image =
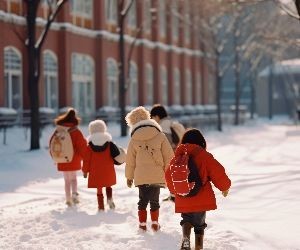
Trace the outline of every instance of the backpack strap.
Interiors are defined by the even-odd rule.
[[[75,126],[70,128],[66,131],[68,131],[70,133],[76,130],[77,130],[77,126]]]
[[[152,127],[156,128],[160,133],[162,131],[158,130],[160,129],[155,126],[150,124],[145,124],[147,125],[141,125],[135,128],[131,133],[131,138],[135,132],[140,128],[145,127]]]

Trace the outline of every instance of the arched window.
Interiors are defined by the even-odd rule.
[[[107,71],[107,75],[108,93],[108,103],[107,101],[108,106],[117,107],[119,106],[119,94],[118,75],[118,69],[116,61],[112,58],[108,58],[106,62]]]
[[[161,78],[162,90],[161,88],[162,94],[162,101],[163,105],[168,105],[168,83],[167,74],[167,70],[165,66],[161,66]]]
[[[21,54],[16,48],[10,47],[6,47],[4,50],[4,81],[6,96],[5,103],[7,107],[15,109],[19,111],[22,109],[22,61]]]
[[[137,65],[133,62],[131,60],[130,65],[130,69],[129,78],[130,78],[129,85],[129,92],[130,96],[129,101],[130,99],[130,105],[134,107],[137,106],[138,106],[138,74]]]
[[[90,56],[82,54],[76,53],[72,53],[72,73],[73,95],[73,105],[78,111],[80,116],[84,117],[85,116],[89,116],[93,114],[95,108],[94,99],[94,93],[95,95],[94,86],[94,73],[95,75],[94,66],[94,61]]]
[[[191,104],[192,102],[192,81],[191,72],[190,70],[186,70],[185,74],[186,74],[185,78],[185,82],[186,90],[185,88],[186,94],[186,103],[184,104]]]
[[[147,64],[146,67],[146,92],[147,96],[146,103],[148,105],[152,105],[153,103],[153,66],[152,68],[151,64]]]
[[[178,104],[179,106],[180,102],[180,95],[181,91],[180,86],[180,72],[178,68],[175,68],[174,71],[173,79],[174,83],[174,89],[173,93],[174,97],[174,104]]]
[[[47,51],[46,50],[43,54],[43,60],[44,76],[44,80],[45,106],[53,109],[56,110],[58,109],[58,76],[57,69],[58,71],[57,63],[57,59],[53,52]]]

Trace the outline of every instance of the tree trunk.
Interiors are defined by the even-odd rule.
[[[237,32],[235,32],[234,39],[235,57],[235,106],[234,113],[235,111],[234,125],[238,125],[239,123],[239,115],[240,97],[240,69],[239,56],[238,41],[238,37]],[[237,26],[236,29],[234,30],[237,30]]]
[[[216,53],[216,74],[217,78],[216,85],[216,94],[217,112],[217,127],[218,131],[222,132],[222,126],[221,109],[221,83],[220,66],[220,54],[217,50]]]
[[[121,136],[126,136],[127,134],[127,126],[125,120],[125,115],[126,109],[125,111],[126,102],[125,95],[126,97],[125,78],[125,54],[124,33],[124,20],[125,16],[122,13],[122,12],[124,5],[124,1],[120,1],[118,5],[118,12],[119,18],[118,22],[119,28],[119,61],[120,59],[119,66],[119,98],[120,116]]]
[[[40,133],[39,114],[39,97],[38,84],[40,71],[39,67],[39,63],[40,51],[35,47],[36,33],[36,21],[37,9],[39,4],[39,0],[35,1],[27,2],[27,28],[28,38],[26,46],[27,46],[28,71],[28,87],[30,103],[30,115],[31,119],[30,123],[31,133],[31,138],[30,149],[32,150],[40,148],[39,137]]]

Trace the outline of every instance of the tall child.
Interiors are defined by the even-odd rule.
[[[106,192],[107,203],[110,209],[114,209],[115,206],[112,195],[112,186],[116,184],[116,174],[114,166],[114,157],[118,156],[120,152],[118,148],[112,141],[112,137],[107,131],[107,126],[103,120],[95,120],[89,123],[89,128],[88,147],[84,158],[82,170],[85,178],[88,176],[88,188],[97,188],[97,195],[98,207],[99,211],[104,211],[104,196],[102,190],[105,186]]]
[[[181,143],[177,148],[175,153],[175,157],[186,153],[191,157],[192,157],[195,163],[202,182],[202,186],[199,192],[195,196],[189,197],[184,197],[177,194],[176,193],[173,185],[170,168],[168,168],[165,174],[167,185],[171,192],[175,194],[175,213],[181,213],[182,219],[180,223],[182,227],[182,233],[183,235],[181,249],[184,250],[191,250],[190,241],[191,228],[194,227],[195,239],[195,250],[203,249],[203,244],[204,230],[207,226],[205,222],[206,211],[217,209],[215,195],[211,183],[222,192],[223,196],[226,197],[231,186],[231,182],[227,175],[226,175],[224,167],[213,157],[213,155],[206,151],[206,142],[201,132],[197,129],[189,129],[183,136]]]
[[[71,206],[79,202],[78,198],[77,185],[77,178],[76,171],[81,170],[81,163],[86,147],[86,140],[81,132],[78,127],[80,119],[76,114],[75,110],[71,107],[67,112],[62,115],[58,116],[55,120],[55,122],[57,129],[62,129],[66,131],[70,134],[72,142],[74,153],[73,157],[70,162],[62,163],[57,163],[57,167],[58,171],[62,171],[64,176],[65,186],[66,205]]]
[[[126,117],[126,121],[130,128],[131,134],[131,138],[128,147],[127,152],[125,172],[128,187],[131,187],[133,182],[139,188],[138,214],[139,220],[139,229],[146,231],[147,229],[146,223],[147,221],[147,208],[149,202],[150,204],[150,214],[152,223],[151,228],[155,231],[159,230],[160,226],[158,222],[160,205],[159,200],[160,188],[165,186],[164,172],[174,154],[171,146],[167,138],[163,132],[160,126],[157,122],[150,118],[150,112],[141,106],[132,110]]]

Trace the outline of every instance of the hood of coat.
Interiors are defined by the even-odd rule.
[[[143,120],[133,125],[130,130],[131,136],[133,139],[138,140],[148,140],[154,137],[161,132],[162,132],[162,128],[161,127],[157,122],[152,119],[147,119],[149,120]]]
[[[190,155],[190,154],[195,156],[196,154],[201,152],[205,150],[204,149],[198,145],[194,144],[181,144],[176,148],[175,155],[185,154],[183,153],[188,152],[186,153]]]
[[[161,126],[162,130],[164,133],[171,134],[171,130],[170,128],[172,124],[172,120],[170,118],[166,117],[167,118],[164,118],[159,121],[159,125]]]
[[[106,132],[102,133],[98,132],[100,133],[94,133],[87,137],[87,139],[90,144],[91,141],[93,145],[97,146],[101,146],[105,144],[106,142],[110,142],[112,140],[112,136],[108,133]]]

